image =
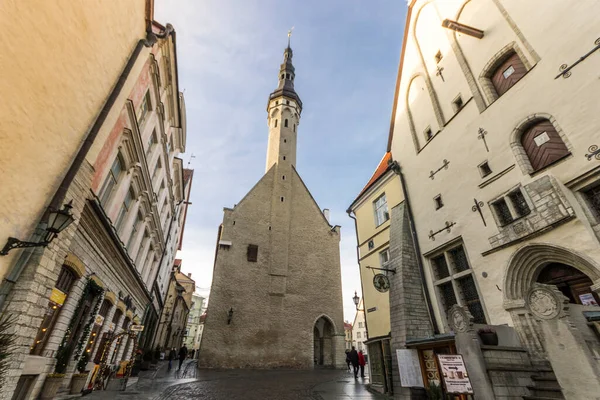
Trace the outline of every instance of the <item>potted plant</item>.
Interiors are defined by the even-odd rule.
[[[86,382],[87,382],[89,371],[86,370],[89,357],[89,353],[85,352],[81,355],[77,365],[77,369],[79,373],[73,375],[71,382],[70,394],[76,394],[80,393],[83,389]]]
[[[42,388],[40,396],[40,400],[50,400],[55,397],[65,376],[65,374],[71,353],[71,346],[60,346],[57,352],[56,357],[57,361],[53,373],[47,375]]]
[[[478,330],[478,334],[482,343],[482,344],[487,345],[497,346],[498,344],[498,338],[497,334],[495,330],[491,328],[483,328]]]

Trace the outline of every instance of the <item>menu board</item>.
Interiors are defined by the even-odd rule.
[[[462,394],[473,394],[473,390],[463,360],[462,355],[437,355],[440,366],[443,379],[447,393]]]
[[[404,387],[424,387],[424,386],[418,352],[416,349],[398,349],[396,350],[401,386]]]

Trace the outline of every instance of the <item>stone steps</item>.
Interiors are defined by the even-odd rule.
[[[561,389],[549,388],[542,388],[535,386],[529,386],[527,387],[534,396],[546,398],[560,399],[564,399]]]

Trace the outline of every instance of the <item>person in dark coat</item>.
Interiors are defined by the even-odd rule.
[[[346,349],[345,351],[347,367],[348,371],[351,371],[350,365],[351,363],[349,356],[349,354],[350,350]]]
[[[364,368],[366,363],[365,358],[363,354],[362,350],[358,352],[358,362],[360,367],[361,377],[364,378]]]
[[[358,377],[359,361],[359,357],[357,352],[354,346],[352,346],[352,350],[348,353],[348,357],[352,363],[354,375],[355,379],[359,378]]]
[[[188,350],[185,344],[184,344],[179,351],[179,370],[180,370],[183,363],[187,356]]]
[[[177,357],[177,353],[175,349],[176,348],[171,348],[170,352],[169,350],[168,359],[169,363],[168,364],[168,370],[169,372],[172,368],[172,361]]]

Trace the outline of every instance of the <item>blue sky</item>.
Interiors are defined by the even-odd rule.
[[[190,166],[195,172],[182,250],[177,256],[183,259],[183,271],[192,273],[201,294],[207,294],[211,284],[217,228],[222,220],[222,208],[235,205],[264,174],[267,140],[266,104],[269,94],[277,87],[277,75],[290,28],[294,27],[292,42],[296,72],[295,86],[304,106],[298,132],[297,169],[321,208],[331,209],[331,222],[342,226],[341,254],[344,308],[344,318],[353,321],[355,310],[352,299],[355,290],[360,291],[354,224],[344,211],[368,180],[385,152],[406,9],[405,2],[397,0],[296,0],[155,0],[155,19],[163,24],[172,23],[176,30],[180,89],[185,93],[187,112],[187,151],[183,157],[186,165],[193,153]]]

